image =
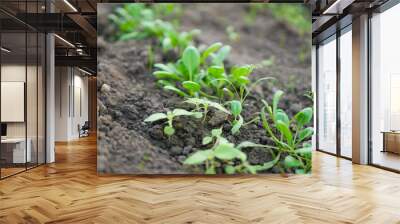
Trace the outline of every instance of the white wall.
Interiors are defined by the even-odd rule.
[[[25,82],[26,69],[25,65],[11,64],[7,64],[9,65],[2,65],[1,68],[1,80],[4,81],[18,81]],[[7,123],[7,137],[25,137],[25,122],[9,122],[11,123]],[[2,110],[6,110],[8,108],[1,108]]]
[[[26,82],[25,78],[26,74],[26,69],[28,69],[28,74],[31,74],[31,72],[34,68],[31,66],[25,67],[25,63],[24,65],[12,64],[6,64],[1,66],[1,81],[6,82],[14,81],[23,82],[27,83]],[[26,126],[25,122],[7,122],[7,136],[10,137],[25,137],[25,126]],[[34,93],[27,93],[28,97],[31,96],[36,96],[36,92]],[[29,121],[34,120],[30,118],[32,117],[27,117]],[[7,110],[7,108],[2,108],[2,110]]]
[[[69,137],[68,138],[69,126],[68,122],[69,112],[69,105],[68,104],[69,98],[68,94],[69,90],[68,90],[70,82],[69,71],[69,67],[56,67],[55,70],[55,141],[67,141]]]
[[[32,153],[32,161],[35,162],[37,157],[40,163],[44,163],[45,143],[44,138],[45,132],[44,127],[45,123],[44,108],[44,91],[45,93],[43,79],[44,75],[40,67],[30,65],[26,66],[23,64],[15,64],[3,64],[1,67],[2,82],[23,82],[26,86],[26,98],[22,103],[22,107],[17,108],[7,107],[3,105],[1,109],[3,113],[22,113],[22,121],[18,122],[5,122],[7,125],[7,137],[12,138],[24,138],[26,135],[29,140]],[[9,92],[4,92],[2,88],[2,94],[2,98],[10,98],[6,96]],[[25,94],[24,86],[20,91],[19,94]],[[24,115],[26,112],[26,121]]]
[[[78,125],[83,125],[85,121],[88,121],[88,78],[81,72],[78,69],[70,67],[56,67],[56,80],[55,84],[56,88],[55,95],[55,141],[67,141],[79,138]]]

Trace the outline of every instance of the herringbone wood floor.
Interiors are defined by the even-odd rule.
[[[166,223],[170,224],[187,223],[336,223],[368,223],[375,224],[400,223],[400,175],[366,166],[352,165],[349,161],[340,159],[321,153],[315,153],[313,174],[309,176],[303,175],[292,176],[287,178],[275,175],[230,177],[176,177],[164,176],[152,177],[106,176],[99,177],[96,173],[96,139],[92,137],[68,144],[57,144],[57,163],[43,166],[19,175],[0,181],[0,223]]]

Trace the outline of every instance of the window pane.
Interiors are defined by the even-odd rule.
[[[38,164],[42,164],[45,163],[45,86],[45,59],[46,55],[45,50],[45,35],[39,32],[39,38],[38,55],[39,59],[38,68]]]
[[[31,154],[30,141],[26,141],[26,134],[25,103],[26,81],[26,33],[23,31],[19,32],[3,32],[1,35],[1,47],[8,50],[1,50],[1,110],[2,137],[1,142],[1,157],[0,161],[2,178],[25,170],[26,162],[30,162]]]
[[[37,75],[38,71],[37,64],[38,60],[37,53],[37,33],[32,31],[28,31],[27,36],[27,44],[28,52],[27,70],[27,78],[26,82],[27,88],[27,97],[26,101],[27,105],[27,138],[31,153],[30,154],[30,159],[27,164],[28,168],[33,167],[37,165],[37,115]]]
[[[352,158],[352,34],[351,30],[341,35],[340,40],[340,98],[340,109],[341,131],[341,145],[340,149],[341,151],[341,155],[347,157]]]
[[[400,89],[400,65],[398,55],[400,51],[400,32],[397,27],[400,20],[400,3],[392,8],[380,14],[374,15],[371,21],[372,29],[372,69],[371,86],[372,90],[371,97],[371,119],[372,123],[371,127],[372,139],[372,163],[393,169],[400,170],[400,107],[399,103]]]
[[[336,153],[336,42],[333,37],[333,40],[325,44],[319,46],[318,51],[318,120],[318,143],[319,149],[327,152]]]

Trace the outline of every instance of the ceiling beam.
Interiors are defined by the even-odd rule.
[[[86,18],[79,14],[68,14],[67,16],[72,20],[79,26],[80,26],[85,33],[91,38],[88,39],[96,39],[97,33],[97,32],[96,28],[91,25]]]
[[[87,67],[95,71],[97,66],[97,58],[96,58],[89,56],[55,56],[55,65],[58,66],[63,66],[82,67]]]

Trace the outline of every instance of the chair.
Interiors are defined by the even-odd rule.
[[[78,126],[79,136],[79,138],[84,137],[85,137],[89,136],[89,132],[90,126],[89,121],[85,121],[85,122],[82,126],[81,128],[79,124]]]

